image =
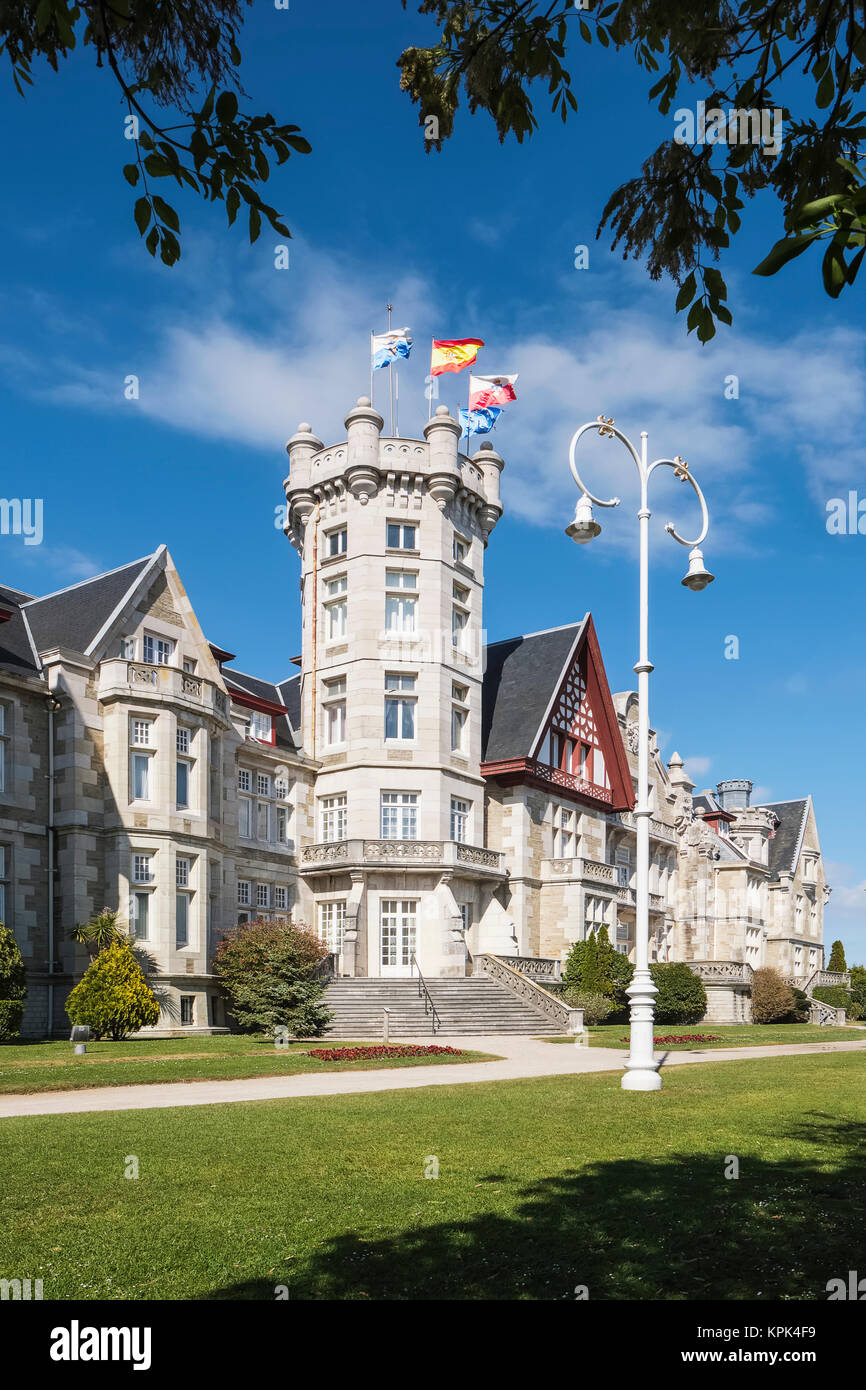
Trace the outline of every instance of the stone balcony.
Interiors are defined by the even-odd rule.
[[[104,702],[115,699],[133,699],[137,702],[163,703],[167,701],[204,713],[212,715],[228,727],[229,721],[229,703],[227,695],[212,681],[168,665],[156,665],[117,658],[101,662],[99,670],[98,698]]]
[[[606,890],[613,894],[622,906],[633,907],[637,904],[635,890],[630,886],[628,869],[622,866],[580,857],[561,859],[546,859],[542,861],[542,875],[545,882],[554,882],[566,880],[577,880],[597,889]],[[665,912],[665,902],[663,895],[649,893],[649,907],[651,912]]]
[[[670,844],[677,845],[677,836],[675,828],[652,817],[649,824],[650,838]],[[607,820],[610,825],[636,831],[636,822],[632,812],[628,811],[608,813]]]
[[[363,840],[351,839],[313,844],[302,848],[299,855],[299,870],[305,875],[354,869],[435,870],[450,870],[457,873],[496,879],[504,877],[501,852],[452,841],[438,841],[389,839]]]

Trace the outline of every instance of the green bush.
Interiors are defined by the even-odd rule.
[[[109,1037],[116,1042],[146,1026],[157,1024],[160,1011],[158,1002],[146,980],[129,941],[117,941],[100,951],[67,999],[66,1012],[72,1023],[89,1026],[95,1038]]]
[[[843,944],[841,940],[837,940],[832,943],[831,954],[826,969],[831,972],[843,972],[847,971],[847,967],[844,948]]]
[[[231,1012],[242,1030],[270,1032],[283,1025],[296,1037],[316,1036],[322,1033],[333,1014],[324,1007],[323,998],[326,982],[317,975],[318,966],[328,956],[328,948],[304,926],[284,919],[266,920],[261,919],[232,928],[224,934],[215,954],[213,969],[226,994]]]
[[[0,1041],[7,1042],[19,1036],[27,991],[25,967],[19,946],[11,930],[0,921]]]
[[[574,943],[566,962],[562,978],[565,989],[578,990],[587,994],[599,994],[609,999],[616,1010],[622,1009],[626,1003],[625,991],[633,975],[633,968],[625,955],[616,951],[610,942],[606,925],[602,924],[598,933],[592,932],[585,940]]]
[[[808,1021],[810,1010],[810,1001],[805,992],[795,987],[791,987],[795,1002],[795,1006],[790,1015],[779,1021],[784,1022],[793,1022],[800,1023]]]
[[[813,998],[839,1009],[850,1010],[852,995],[850,991],[841,986],[820,986],[813,989]]]
[[[24,1011],[24,1002],[20,1000],[0,1000],[0,1043],[8,1043],[18,1038]]]
[[[866,967],[859,965],[855,965],[850,968],[852,1005],[858,1008],[857,1017],[861,1018],[866,1017]]]
[[[706,991],[702,980],[685,963],[671,962],[658,962],[650,965],[650,973],[658,991],[654,1006],[655,1022],[663,1024],[689,1024],[699,1022],[705,1015],[707,1004]]]
[[[583,1010],[584,1023],[587,1027],[604,1023],[614,1011],[614,1006],[608,998],[598,993],[589,993],[572,989],[566,989],[564,996],[565,1000],[571,1007]]]

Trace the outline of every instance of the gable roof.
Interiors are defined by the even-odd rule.
[[[810,797],[781,802],[763,803],[761,809],[770,809],[775,813],[779,821],[774,834],[768,843],[768,864],[773,878],[778,878],[781,872],[795,872],[798,861],[810,805]]]
[[[37,651],[42,652],[61,645],[79,652],[86,652],[130,591],[155,559],[152,554],[117,569],[81,582],[40,598],[30,599],[21,606]]]
[[[258,700],[286,709],[286,704],[279,684],[269,682],[242,672],[223,668],[222,675],[230,695],[234,693],[241,697],[248,696],[252,700]],[[297,751],[300,746],[300,740],[296,732],[297,726],[290,717],[287,710],[285,715],[274,715],[274,732],[276,745]],[[295,678],[299,684],[300,677]]]
[[[550,721],[580,665],[586,676],[585,693],[596,724],[598,745],[604,753],[609,786],[602,795],[616,811],[634,806],[633,782],[591,615],[587,613],[581,622],[492,644],[487,648],[482,690],[482,772],[489,776],[549,781],[551,770],[543,767],[538,751]],[[555,773],[555,785],[569,795],[592,799],[602,796],[598,788],[593,792],[574,775]]]
[[[587,622],[588,614],[580,623],[500,641],[486,646],[482,694],[482,763],[531,756],[544,719],[560,685],[564,670],[577,641]]]
[[[30,596],[5,586],[0,586],[0,607],[11,616],[0,624],[0,668],[19,675],[31,676],[40,674],[40,666],[20,604]]]

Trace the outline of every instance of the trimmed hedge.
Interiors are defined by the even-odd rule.
[[[658,962],[650,965],[650,973],[658,991],[654,1006],[654,1015],[656,1023],[675,1024],[689,1024],[698,1022],[706,1015],[707,997],[703,981],[683,962]]]
[[[813,991],[813,998],[839,1009],[850,1010],[852,998],[851,992],[841,986],[818,986]]]

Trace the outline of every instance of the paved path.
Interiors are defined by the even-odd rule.
[[[497,1054],[502,1060],[491,1062],[422,1066],[414,1068],[332,1072],[226,1080],[165,1083],[0,1096],[0,1117],[165,1108],[370,1092],[621,1070],[627,1053],[616,1049],[578,1047],[570,1044],[552,1044],[523,1036],[489,1036],[437,1038],[437,1043]],[[866,1052],[866,1040],[808,1044],[780,1045],[669,1053],[666,1065],[676,1065],[857,1050]]]

